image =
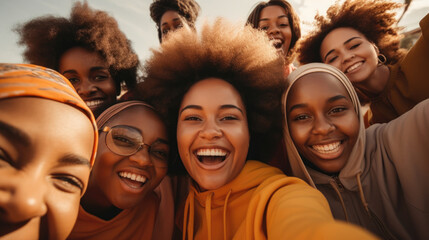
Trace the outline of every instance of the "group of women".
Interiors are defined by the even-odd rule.
[[[160,46],[144,64],[140,62],[129,41],[109,14],[89,7],[87,3],[76,2],[69,18],[39,17],[15,28],[25,48],[24,59],[31,64],[0,64],[0,228],[0,239],[304,239],[429,239],[429,207],[428,159],[429,153],[429,84],[424,73],[429,67],[429,14],[420,21],[422,35],[410,51],[399,49],[400,36],[394,11],[402,5],[384,0],[347,0],[329,7],[326,16],[316,15],[315,30],[301,39],[299,17],[287,0],[272,0],[258,3],[251,12],[244,27],[219,18],[196,29],[195,24],[201,7],[193,0],[154,0],[150,7],[151,16],[156,24]],[[366,114],[360,104],[370,104]],[[293,62],[298,55],[299,64]]]

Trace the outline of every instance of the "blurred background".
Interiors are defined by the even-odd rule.
[[[0,62],[5,62],[18,63],[23,62],[22,56],[23,48],[17,45],[18,38],[18,34],[11,30],[18,24],[23,23],[33,18],[45,15],[68,17],[72,6],[76,0],[0,0]],[[150,48],[157,48],[159,45],[155,24],[150,17],[149,7],[153,0],[86,0],[92,8],[94,8],[106,11],[117,20],[121,29],[132,42],[133,46],[139,57],[143,61],[151,55]],[[260,1],[256,0],[197,0],[201,7],[201,12],[197,22],[197,28],[206,20],[212,20],[216,17],[220,16],[228,19],[233,22],[244,23],[252,9]],[[405,8],[398,12],[399,25],[404,27],[403,32],[405,37],[402,43],[404,47],[411,47],[420,34],[418,22],[429,12],[429,0],[423,0],[403,1],[395,0],[404,4]],[[310,30],[313,19],[316,12],[323,14],[329,6],[336,2],[334,0],[290,0],[290,2],[297,12],[301,19],[302,35],[304,36]]]

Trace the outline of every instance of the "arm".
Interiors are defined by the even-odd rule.
[[[417,103],[429,98],[429,80],[427,76],[429,75],[429,13],[420,22],[420,26],[423,34],[420,37],[404,58],[396,65],[392,66],[391,71],[392,88],[391,99],[393,105],[397,106],[397,110],[400,115],[412,108]]]
[[[267,235],[268,239],[377,239],[368,232],[356,226],[338,221],[334,220],[330,211],[328,203],[322,194],[317,190],[309,186],[300,180],[296,178],[289,177],[290,182],[287,187],[283,187],[275,192],[269,202],[266,214],[266,221]]]

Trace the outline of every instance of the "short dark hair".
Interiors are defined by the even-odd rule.
[[[87,3],[76,2],[72,9],[69,19],[61,17],[45,16],[33,19],[15,28],[15,30],[20,36],[19,44],[27,46],[24,55],[25,60],[33,64],[44,66],[58,71],[60,58],[67,50],[76,47],[82,47],[90,51],[96,52],[106,61],[109,66],[109,70],[116,84],[117,95],[121,89],[121,83],[125,83],[128,89],[135,87],[137,80],[137,73],[139,66],[138,56],[131,47],[131,43],[126,37],[124,33],[120,30],[116,20],[105,12],[91,9]]]
[[[302,64],[314,62],[323,62],[320,53],[321,43],[332,30],[342,27],[349,27],[354,29],[363,34],[367,39],[378,47],[380,52],[386,56],[387,60],[386,64],[392,64],[398,61],[404,55],[404,50],[399,50],[400,37],[396,23],[395,14],[394,10],[401,7],[402,5],[394,2],[383,0],[347,0],[342,4],[338,3],[331,6],[327,11],[326,18],[318,14],[315,17],[315,23],[313,24],[316,28],[305,37],[301,42],[298,50],[299,54],[298,60]]]
[[[222,79],[233,85],[240,94],[246,108],[251,142],[261,156],[269,157],[273,147],[281,140],[282,111],[280,102],[282,93],[285,88],[285,82],[283,76],[284,59],[275,50],[264,33],[248,26],[233,25],[221,19],[217,19],[211,26],[207,24],[203,26],[200,36],[196,32],[185,29],[180,30],[169,38],[161,45],[159,50],[153,50],[153,55],[146,63],[145,68],[146,76],[143,83],[139,85],[140,96],[155,107],[165,119],[171,133],[170,139],[175,140],[179,107],[183,97],[192,85],[201,80],[213,77]],[[170,168],[172,172],[183,173],[184,169],[179,160]]]
[[[259,21],[261,12],[265,7],[272,6],[278,6],[282,7],[285,11],[287,15],[289,23],[291,27],[292,36],[290,45],[289,50],[286,56],[291,63],[295,55],[295,48],[297,41],[301,38],[300,20],[297,14],[290,3],[285,0],[270,0],[266,2],[259,2],[254,8],[248,17],[247,23],[254,28],[259,29]]]
[[[186,20],[188,25],[192,28],[195,28],[195,23],[197,18],[199,14],[200,8],[199,4],[193,0],[154,0],[150,6],[150,15],[153,21],[156,23],[159,41],[162,42],[162,36],[160,24],[161,19],[165,12],[170,11],[175,11]]]

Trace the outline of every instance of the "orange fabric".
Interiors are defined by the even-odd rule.
[[[284,175],[280,170],[258,161],[248,160],[240,174],[229,183],[215,190],[201,192],[192,184],[185,206],[183,230],[183,239],[376,239],[374,236],[356,226],[342,223],[334,220],[331,214],[328,203],[320,192],[312,188],[302,180]]]
[[[124,239],[131,240],[152,239],[156,214],[158,210],[158,203],[159,201],[154,192],[146,197],[145,202],[133,208],[125,209],[111,220],[103,220],[87,212],[80,206],[78,218],[73,230],[68,239],[83,239],[87,240],[114,239]]]
[[[67,79],[55,71],[44,67],[27,64],[14,64],[0,63],[0,99],[19,97],[36,97],[48,99],[67,104],[76,108],[83,112],[91,121],[94,129],[94,140],[92,156],[90,160],[91,166],[93,165],[98,144],[98,134],[95,119],[91,111],[80,97]]]

